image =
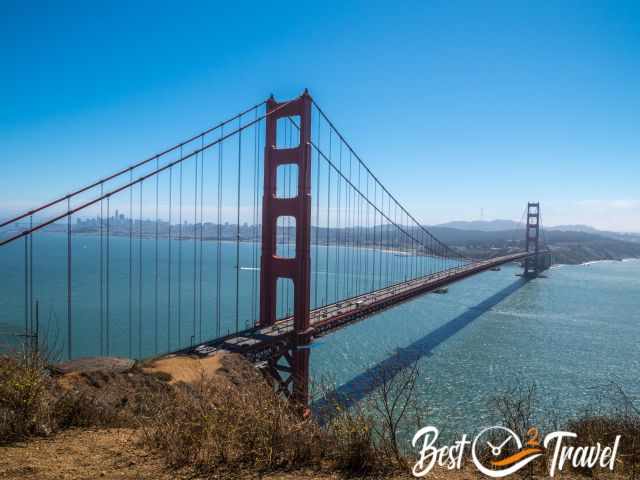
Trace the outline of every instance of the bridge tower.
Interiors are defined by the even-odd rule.
[[[310,306],[310,241],[311,219],[311,115],[312,99],[306,90],[304,94],[295,100],[279,103],[271,96],[267,102],[266,135],[264,158],[264,191],[262,207],[262,243],[260,297],[260,327],[270,327],[276,320],[278,278],[290,279],[293,284],[293,330],[288,342],[272,347],[268,367],[269,371],[278,384],[279,391],[304,405],[308,402],[309,348],[311,333],[309,314]],[[277,226],[279,217],[292,217],[295,221],[295,258],[285,258],[277,255]],[[278,120],[288,117],[299,119],[299,144],[291,148],[276,148]],[[277,174],[278,166],[297,165],[297,196],[290,198],[282,198],[278,196]]]
[[[527,252],[534,252],[535,256],[526,257],[524,264],[524,276],[529,278],[536,277],[542,269],[541,268],[539,252],[540,218],[540,209],[539,202],[533,203],[529,201],[527,208],[527,220],[525,246]]]

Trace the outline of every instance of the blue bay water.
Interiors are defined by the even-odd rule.
[[[526,282],[516,275],[521,270],[513,264],[497,272],[489,271],[450,286],[447,295],[429,294],[386,311],[323,339],[313,349],[311,364],[316,382],[332,381],[345,393],[358,395],[360,385],[370,379],[368,374],[378,366],[410,362],[417,357],[420,370],[417,395],[427,407],[429,423],[450,434],[476,431],[497,421],[490,399],[519,382],[523,386],[536,383],[540,409],[565,419],[594,404],[598,388],[616,382],[631,396],[640,400],[640,260],[554,267],[546,277]]]

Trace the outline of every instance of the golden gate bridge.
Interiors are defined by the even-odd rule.
[[[27,340],[38,336],[45,323],[55,331],[66,360],[89,354],[141,358],[173,353],[210,355],[220,350],[239,352],[263,365],[280,391],[299,402],[308,402],[310,345],[318,337],[407,300],[509,262],[522,261],[526,278],[533,278],[550,265],[550,256],[541,236],[540,204],[528,203],[523,245],[498,257],[475,260],[440,241],[409,212],[369,168],[306,90],[299,98],[277,103],[273,96],[172,147],[63,196],[0,223],[0,253],[7,275],[0,321],[11,322],[16,311],[24,317],[23,334]],[[49,320],[40,319],[41,306],[48,306]]]

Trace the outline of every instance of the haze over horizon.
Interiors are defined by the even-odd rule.
[[[180,9],[154,4],[152,23],[148,5],[123,3],[61,5],[4,3],[0,20],[0,48],[8,74],[0,78],[0,135],[1,217],[17,214],[146,157],[274,93],[279,100],[294,97],[306,87],[384,184],[425,225],[501,217],[518,221],[527,201],[541,201],[545,226],[585,224],[603,230],[640,233],[640,199],[637,186],[640,170],[637,113],[640,109],[640,78],[640,4],[629,0],[610,4],[592,1],[528,6],[511,2],[476,3],[418,2],[393,7],[357,2],[346,5],[282,3],[276,7],[255,2],[241,9],[237,5],[183,4]]]

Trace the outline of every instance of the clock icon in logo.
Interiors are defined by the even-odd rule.
[[[534,435],[535,441],[529,441],[524,449],[522,442],[517,434],[509,428],[500,426],[492,426],[484,429],[477,435],[472,444],[472,459],[478,470],[488,476],[495,478],[500,478],[515,472],[536,458],[542,455],[543,451],[537,441],[537,429],[531,428],[529,433]],[[485,466],[479,458],[479,452],[487,448],[491,455]],[[512,453],[504,457],[507,452]]]

